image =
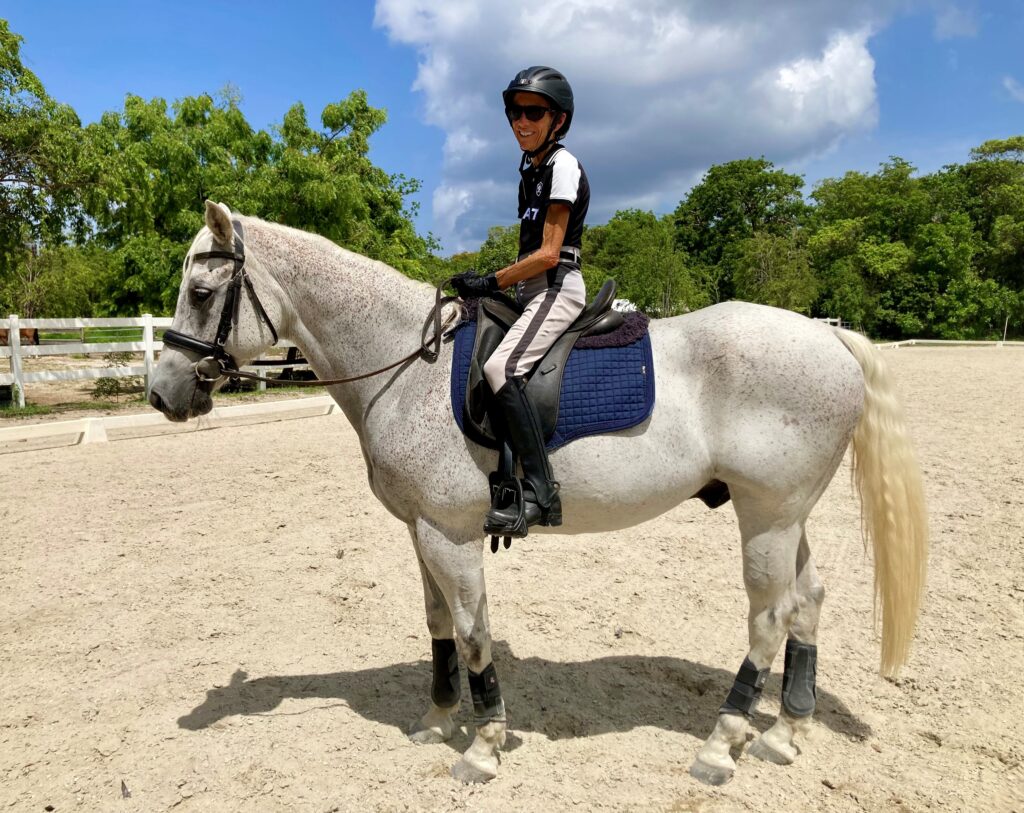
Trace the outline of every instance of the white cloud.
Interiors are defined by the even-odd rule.
[[[1024,86],[1014,78],[1010,76],[1004,76],[1002,84],[1006,90],[1014,100],[1024,103]]]
[[[878,116],[873,60],[868,48],[869,37],[891,12],[906,8],[906,0],[807,0],[776,5],[725,0],[712,4],[689,0],[570,0],[530,6],[473,0],[377,0],[375,23],[394,41],[417,48],[421,59],[414,89],[424,94],[426,120],[447,132],[442,183],[434,195],[434,228],[448,251],[477,247],[490,225],[511,223],[515,218],[518,150],[502,114],[500,92],[519,69],[532,64],[550,64],[565,72],[575,88],[577,111],[567,144],[585,165],[593,188],[590,223],[601,223],[617,209],[637,205],[664,211],[674,207],[694,181],[712,163],[761,154],[776,162],[804,159],[831,149],[846,135],[874,127]]]
[[[936,4],[933,34],[937,40],[942,41],[959,37],[974,37],[978,32],[978,22],[972,9],[964,8],[950,2],[940,2]]]

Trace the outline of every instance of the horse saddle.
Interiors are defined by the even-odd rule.
[[[649,341],[646,334],[646,319],[637,313],[632,325],[627,325],[622,313],[610,309],[616,293],[616,281],[609,280],[567,330],[537,363],[528,377],[527,391],[536,406],[545,439],[549,444],[555,434],[564,397],[563,386],[572,351],[580,340],[591,337],[609,337],[608,346],[636,344],[642,339]],[[491,297],[478,300],[475,320],[476,328],[465,386],[465,394],[460,416],[462,429],[472,440],[491,448],[500,448],[490,424],[488,407],[493,395],[483,373],[484,364],[522,313],[521,305],[505,297]],[[653,406],[653,370],[648,364],[634,364],[641,384],[648,382],[650,404],[641,420],[647,416]],[[603,358],[607,383],[616,380],[612,374],[613,362]],[[629,333],[616,342],[612,337],[616,332]],[[609,431],[623,426],[608,426],[598,431]],[[589,392],[588,398],[600,397],[600,392]],[[564,438],[558,445],[572,438]],[[632,332],[623,329],[633,327]]]

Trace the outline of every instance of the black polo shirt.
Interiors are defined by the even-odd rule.
[[[588,179],[579,161],[561,144],[556,144],[546,158],[536,167],[526,159],[520,169],[521,179],[519,190],[519,214],[520,222],[519,253],[520,257],[538,250],[543,242],[543,230],[548,208],[551,203],[565,203],[571,208],[563,245],[581,249],[584,223],[589,206],[590,192]]]

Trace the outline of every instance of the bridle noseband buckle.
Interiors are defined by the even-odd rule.
[[[207,356],[194,364],[195,373],[197,378],[202,382],[214,383],[227,374],[224,364],[219,360],[212,356]]]

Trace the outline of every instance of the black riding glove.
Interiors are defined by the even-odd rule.
[[[480,276],[474,271],[470,270],[451,278],[450,283],[460,297],[464,299],[477,298],[491,296],[500,292],[500,286],[494,273]]]

